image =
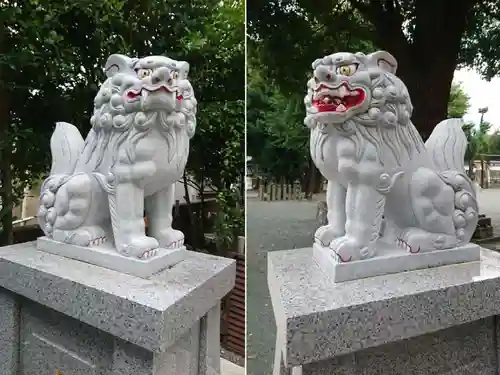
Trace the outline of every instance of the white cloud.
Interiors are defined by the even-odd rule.
[[[500,103],[498,103],[498,97],[500,93],[500,77],[495,77],[489,82],[481,78],[481,76],[475,71],[467,69],[456,70],[454,77],[454,82],[461,82],[463,90],[470,98],[470,106],[469,110],[464,117],[464,121],[479,124],[481,115],[477,112],[479,108],[488,107],[488,111],[484,116],[484,120],[490,122],[492,125],[492,131],[500,130]]]

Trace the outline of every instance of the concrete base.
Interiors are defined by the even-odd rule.
[[[313,249],[270,252],[268,256],[268,281],[277,327],[277,337],[274,375],[322,375],[326,374],[407,375],[458,375],[495,374],[500,370],[498,358],[500,351],[499,343],[500,287],[500,254],[482,248],[480,261],[457,264],[336,283],[323,272],[313,258]]]
[[[349,262],[341,262],[333,251],[316,243],[313,246],[313,257],[323,271],[335,282],[340,282],[395,273],[454,264],[480,260],[480,246],[475,244],[470,243],[460,247],[449,249],[415,253],[411,253],[396,246],[379,242],[377,245],[377,257],[362,260]]]
[[[181,248],[169,249],[159,248],[156,256],[146,259],[140,259],[133,257],[127,257],[120,254],[109,244],[103,244],[98,246],[86,247],[58,242],[44,236],[37,239],[36,245],[37,249],[53,254],[107,268],[116,271],[139,277],[149,277],[156,273],[171,267],[185,259],[186,255],[186,249],[183,245]]]
[[[0,248],[0,375],[52,375],[56,374],[117,375],[220,375],[220,300],[233,288],[235,277],[235,264],[233,260],[187,251],[185,260],[168,270],[156,274],[147,280],[37,250],[34,242]]]

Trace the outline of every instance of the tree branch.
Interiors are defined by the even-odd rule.
[[[401,12],[401,8],[399,4],[394,4],[393,0],[387,1],[371,1],[367,4],[361,0],[351,0],[352,7],[360,12],[365,19],[372,23],[376,31],[376,38],[380,47],[387,50],[396,56],[400,61],[409,58],[410,45],[406,37],[403,32],[403,16]],[[383,4],[390,4],[385,10]]]

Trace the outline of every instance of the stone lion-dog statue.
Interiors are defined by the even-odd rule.
[[[340,263],[371,258],[377,255],[377,241],[382,238],[384,242],[395,244],[403,251],[415,253],[458,247],[470,241],[478,220],[478,209],[474,185],[465,172],[464,159],[467,142],[460,119],[447,119],[438,124],[428,140],[424,142],[410,119],[413,110],[407,87],[396,75],[397,60],[385,50],[366,55],[362,53],[335,53],[314,61],[312,65],[313,75],[307,84],[307,94],[304,100],[307,112],[305,122],[310,129],[310,151],[315,164],[328,182],[327,192],[328,224],[320,227],[315,234],[315,242],[332,250]]]
[[[75,126],[67,123],[58,123],[51,139],[52,165],[49,177],[42,183],[38,221],[46,236],[54,241],[86,247],[100,246],[104,243],[112,244],[122,256],[147,259],[155,256],[159,248],[174,249],[183,246],[184,234],[172,228],[172,208],[174,204],[174,184],[181,178],[187,162],[189,151],[189,143],[195,131],[197,102],[191,85],[188,79],[189,63],[162,56],[151,56],[138,59],[115,54],[109,57],[105,65],[106,79],[95,97],[93,114],[90,120],[92,127],[85,140]],[[144,209],[148,218],[148,237],[145,232]]]

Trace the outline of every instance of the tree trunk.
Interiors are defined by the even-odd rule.
[[[12,173],[11,158],[11,149],[8,131],[10,118],[9,113],[9,102],[6,90],[0,90],[0,203],[1,201],[0,211],[2,214],[0,218],[2,229],[2,235],[0,240],[0,244],[5,245],[9,245],[13,243],[12,223],[13,219],[12,213],[13,207]]]
[[[0,245],[9,245],[13,243],[13,227],[12,223],[13,219],[12,215],[13,203],[12,178],[11,155],[11,146],[8,133],[10,122],[10,97],[8,89],[3,86],[3,77],[9,75],[5,71],[7,64],[4,67],[0,66],[0,95],[0,204],[0,212],[3,213],[0,218],[2,235],[0,241]],[[4,48],[5,26],[3,21],[0,17],[0,53],[4,52]]]
[[[460,0],[416,1],[415,6],[416,25],[410,42],[403,32],[403,24],[404,20],[400,12],[399,1],[373,1],[368,4],[360,1],[355,2],[355,5],[365,18],[374,25],[376,42],[379,46],[394,55],[398,62],[398,70],[397,75],[406,83],[414,108],[412,120],[422,136],[426,140],[436,125],[446,118],[451,85],[460,50],[461,41],[467,25],[467,19],[478,0]]]
[[[0,181],[1,185],[0,192],[1,205],[0,212],[2,212],[1,221],[1,231],[2,235],[0,239],[0,245],[8,245],[13,244],[13,224],[12,226],[13,218],[12,214],[13,206],[13,201],[12,182],[11,163],[9,155],[5,152],[0,152],[0,156],[1,160],[0,165]]]
[[[433,68],[425,72],[419,69],[419,67],[410,65],[408,69],[401,69],[400,78],[406,83],[414,109],[412,117],[412,121],[417,128],[424,141],[428,138],[437,124],[447,118],[448,104],[451,86],[456,65],[456,61],[448,64],[437,65]]]
[[[189,236],[195,243],[196,241],[194,238],[196,232],[194,228],[195,223],[195,219],[193,211],[189,194],[189,188],[187,176],[185,170],[183,174],[183,175],[184,197],[186,202],[189,218],[189,222],[190,226],[189,231]],[[192,245],[194,248],[196,245],[194,242]]]

